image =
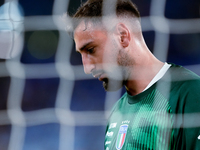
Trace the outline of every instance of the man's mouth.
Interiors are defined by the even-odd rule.
[[[94,78],[98,78],[101,82],[102,78],[102,74],[97,74],[93,75]]]
[[[96,78],[97,78],[101,81],[104,81],[102,80],[106,77],[105,76],[103,71],[95,71],[93,72],[92,73],[93,77]]]
[[[102,73],[98,78],[100,80],[98,81],[103,81],[105,77]]]

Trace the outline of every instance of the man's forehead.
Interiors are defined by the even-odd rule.
[[[75,32],[80,31],[84,31],[85,29],[90,27],[91,29],[91,23],[89,23],[91,22],[87,23],[87,26],[85,21],[81,21],[77,26],[75,30]]]
[[[95,33],[92,33],[96,30],[95,29],[92,24],[93,23],[88,22],[87,25],[83,20],[77,27],[74,32],[74,39],[76,43],[82,41],[81,43],[90,38],[92,38],[92,35]]]
[[[100,23],[94,23],[90,21],[88,21],[82,20],[78,25],[75,30],[74,33],[78,32],[82,32],[87,31],[92,32],[96,30],[105,30],[105,28],[104,28],[102,23],[98,22]]]
[[[76,46],[76,49],[79,50],[85,45],[88,43],[92,43],[94,41],[99,38],[102,38],[103,34],[106,35],[106,30],[99,26],[94,25],[92,22],[85,23],[83,20],[77,27],[75,31],[74,32],[74,38]]]

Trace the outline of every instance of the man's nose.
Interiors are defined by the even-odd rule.
[[[91,57],[86,54],[83,54],[82,57],[82,61],[84,69],[84,72],[87,74],[91,74],[93,69],[95,68],[95,66],[93,61]]]

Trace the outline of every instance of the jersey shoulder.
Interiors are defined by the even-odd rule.
[[[170,88],[169,97],[169,101],[172,107],[172,109],[183,113],[192,112],[199,112],[200,108],[200,91],[199,93],[200,87],[200,78],[198,75],[191,71],[181,66],[176,65],[172,64],[171,68],[169,69],[164,78],[165,79],[163,80],[168,82],[164,82],[168,84]],[[162,86],[165,87],[167,86]]]

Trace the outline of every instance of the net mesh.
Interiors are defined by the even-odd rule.
[[[100,82],[95,80],[89,75],[85,75],[83,69],[80,56],[75,53],[73,40],[69,36],[66,31],[66,27],[61,20],[61,15],[67,11],[75,9],[80,3],[80,1],[59,0],[53,1],[47,3],[39,1],[29,2],[17,1],[1,1],[0,14],[0,54],[1,58],[0,67],[0,86],[1,90],[0,123],[0,146],[2,150],[48,150],[53,149],[64,150],[97,150],[103,149],[104,136],[107,117],[113,105],[120,97],[124,91],[124,89],[114,92],[105,93]],[[199,2],[194,0],[175,1],[169,0],[134,0],[138,6],[142,16],[141,21],[144,36],[148,45],[157,58],[163,61],[168,61],[182,65],[200,75],[200,43],[199,45],[200,33]],[[70,24],[70,17],[67,23]],[[32,11],[27,9],[31,7]],[[51,10],[49,13],[46,9]]]

